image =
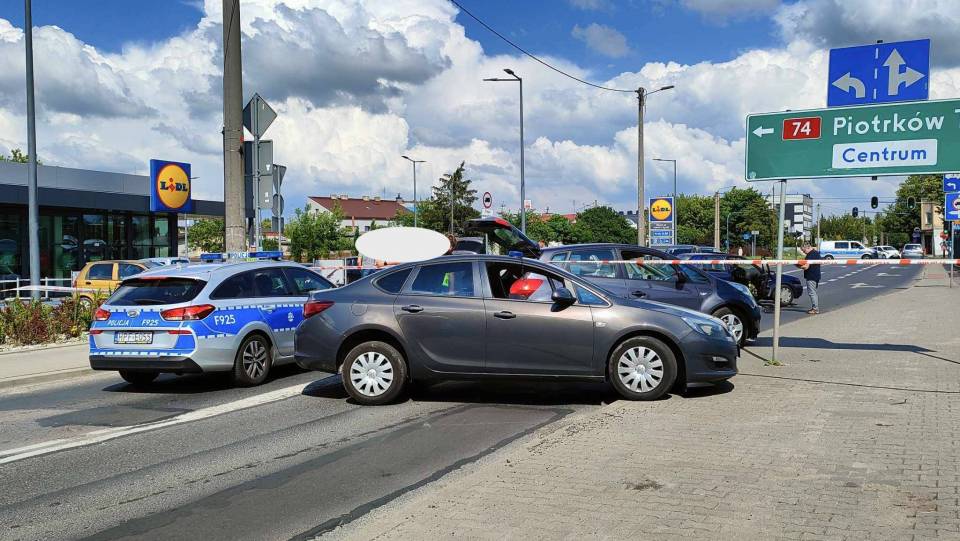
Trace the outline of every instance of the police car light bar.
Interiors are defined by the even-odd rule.
[[[218,253],[205,253],[200,255],[201,262],[220,262],[234,260],[241,260],[245,261],[256,260],[281,260],[283,256],[282,251],[259,251],[255,252],[240,252]]]

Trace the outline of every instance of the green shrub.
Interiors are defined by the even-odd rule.
[[[69,298],[63,300],[57,306],[51,307],[40,302],[23,300],[19,302],[12,300],[0,309],[0,343],[7,343],[19,345],[30,345],[51,342],[61,337],[75,338],[80,336],[89,329],[93,318],[93,313],[103,299],[98,299],[94,306],[87,310],[77,299]]]

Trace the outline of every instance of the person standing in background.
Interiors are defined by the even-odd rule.
[[[801,249],[805,255],[805,262],[798,266],[805,271],[803,273],[807,291],[811,301],[812,307],[807,313],[812,315],[820,313],[819,308],[819,301],[817,288],[821,279],[821,264],[810,264],[808,261],[821,259],[821,253],[806,242],[802,245]]]

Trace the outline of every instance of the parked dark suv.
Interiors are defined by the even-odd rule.
[[[586,244],[541,248],[504,219],[487,217],[468,222],[468,229],[484,236],[489,250],[520,252],[525,256],[540,259],[597,284],[613,294],[627,298],[640,298],[684,307],[706,313],[723,320],[741,345],[758,334],[761,311],[747,287],[740,284],[725,281],[689,265],[677,265],[669,262],[676,258],[659,250],[626,244]],[[615,264],[608,261],[633,260],[632,264]]]

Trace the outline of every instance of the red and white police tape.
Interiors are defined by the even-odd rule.
[[[688,260],[684,259],[662,260],[582,260],[550,261],[552,265],[624,264],[669,264],[703,266],[727,264],[778,265],[776,264],[791,265],[818,264],[827,265],[960,265],[960,259],[822,259],[816,260],[794,259],[718,259]],[[324,266],[310,267],[311,269],[328,270],[360,270],[379,269],[395,265],[391,263],[381,266]]]

